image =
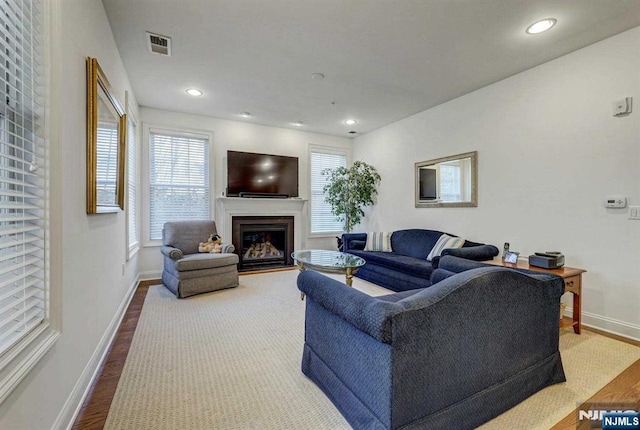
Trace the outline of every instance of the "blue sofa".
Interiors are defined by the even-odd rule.
[[[545,387],[565,380],[558,344],[559,340],[559,305],[564,286],[562,278],[551,274],[528,274],[505,268],[486,265],[457,273],[459,258],[447,256],[439,264],[448,264],[442,269],[443,279],[428,288],[372,297],[312,270],[300,273],[297,286],[306,296],[305,337],[301,369],[330,399],[354,429],[472,429],[499,415]]]
[[[431,286],[430,278],[433,271],[438,265],[440,257],[436,257],[431,261],[425,260],[443,232],[424,229],[395,230],[391,237],[391,245],[393,252],[371,251],[364,251],[368,233],[356,233],[342,234],[343,251],[362,257],[367,263],[356,272],[356,276],[394,291],[403,291]],[[496,246],[473,242],[466,240],[461,248],[455,248],[443,249],[441,256],[450,255],[478,261],[489,260],[498,255],[499,251]]]

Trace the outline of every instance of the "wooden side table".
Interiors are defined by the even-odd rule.
[[[573,315],[571,321],[562,320],[559,328],[573,327],[574,333],[581,334],[581,304],[582,274],[587,271],[579,268],[575,268],[564,266],[557,269],[546,269],[529,265],[526,260],[520,260],[516,263],[507,263],[499,259],[482,262],[484,263],[505,267],[526,269],[529,270],[556,274],[562,277],[565,283],[565,292],[569,292],[573,294]]]

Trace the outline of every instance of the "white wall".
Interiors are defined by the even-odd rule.
[[[272,154],[299,157],[299,196],[303,199],[309,199],[310,186],[309,159],[309,146],[313,145],[351,150],[352,144],[351,139],[308,132],[258,125],[247,122],[236,121],[140,107],[140,119],[146,125],[153,127],[203,130],[213,134],[212,150],[213,164],[211,178],[213,182],[213,199],[220,197],[226,186],[226,151],[231,150]],[[158,246],[144,246],[139,253],[139,264],[141,277],[159,277],[162,270],[162,260]],[[305,210],[302,243],[303,248],[309,247],[335,249],[335,240],[333,236],[322,238],[308,238],[308,203]],[[148,220],[142,217],[142,229],[148,229]],[[142,189],[141,194],[149,196],[147,190]],[[216,207],[212,213],[216,215]]]
[[[504,242],[510,242],[511,248],[525,256],[539,250],[559,250],[565,252],[567,265],[586,269],[583,288],[583,316],[585,323],[640,339],[640,221],[627,220],[628,210],[605,209],[603,203],[608,194],[625,194],[633,206],[640,204],[640,29],[636,28],[358,138],[354,142],[354,159],[363,159],[378,168],[382,176],[377,203],[360,230],[393,230],[412,227],[440,229],[478,241],[492,243],[501,248]],[[472,151],[479,151],[479,204],[477,208],[414,208],[413,162]],[[613,118],[612,102],[627,96],[635,97],[635,112],[625,118]]]
[[[94,215],[86,215],[85,197],[86,135],[86,77],[85,56],[96,57],[108,78],[120,102],[124,104],[125,90],[131,90],[101,0],[49,0],[59,22],[55,23],[53,39],[60,50],[58,57],[52,59],[53,79],[52,104],[53,135],[51,139],[53,163],[51,167],[52,185],[52,272],[52,288],[58,304],[53,310],[55,321],[60,310],[62,335],[56,345],[0,407],[0,428],[33,430],[65,427],[69,422],[107,344],[110,329],[117,328],[119,321],[115,319],[136,283],[137,265],[135,257],[126,264],[123,276],[122,265],[125,261],[125,213]]]

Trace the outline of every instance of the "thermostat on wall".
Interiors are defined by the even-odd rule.
[[[627,204],[627,200],[626,197],[618,195],[614,195],[612,196],[608,196],[605,201],[605,207],[610,208],[625,208]]]

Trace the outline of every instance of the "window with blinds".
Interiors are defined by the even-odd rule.
[[[96,182],[97,204],[111,206],[114,204],[114,196],[116,196],[117,171],[118,155],[118,124],[111,121],[100,121],[99,119],[97,129],[97,139],[96,154],[97,158],[96,169]]]
[[[173,133],[157,132],[150,129],[149,148],[150,196],[150,240],[158,240],[162,238],[162,229],[165,222],[181,220],[199,220],[210,219],[209,172],[209,141],[207,137]]]
[[[129,251],[137,247],[139,243],[136,219],[137,215],[137,167],[137,124],[132,114],[127,114],[127,121],[127,188],[127,217],[128,245]]]
[[[45,328],[48,323],[48,282],[45,269],[45,222],[47,215],[44,122],[44,84],[42,32],[43,19],[40,1],[32,0],[0,1],[0,90],[2,94],[0,108],[0,357],[21,343],[24,338]],[[7,360],[1,360],[0,364],[6,365]]]
[[[328,176],[322,175],[322,171],[327,168],[346,167],[346,154],[342,153],[328,152],[312,149],[310,157],[311,159],[311,200],[310,204],[311,212],[311,234],[334,233],[343,231],[343,223],[337,220],[331,209],[331,206],[325,202],[325,198],[323,190]]]

